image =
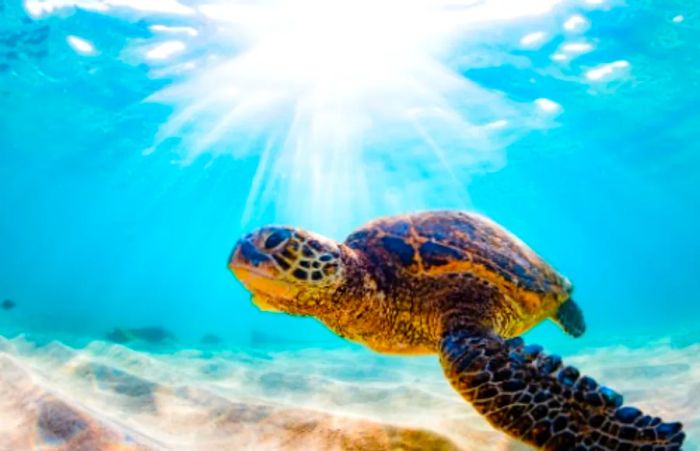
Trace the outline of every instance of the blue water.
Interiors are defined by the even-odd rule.
[[[116,7],[106,12],[68,6],[43,15],[30,15],[24,4],[11,0],[0,4],[0,298],[14,300],[17,308],[0,312],[0,332],[44,334],[78,339],[100,337],[115,327],[161,326],[173,332],[184,345],[195,345],[203,334],[214,334],[235,345],[321,343],[332,347],[345,345],[313,320],[259,312],[225,267],[228,255],[239,235],[273,220],[318,228],[341,240],[349,231],[376,216],[418,209],[461,208],[485,213],[516,234],[572,280],[589,325],[588,335],[570,346],[623,343],[641,347],[647,339],[671,336],[689,343],[700,337],[698,283],[700,200],[700,68],[700,8],[695,2],[658,0],[590,6],[582,2],[563,2],[544,15],[484,27],[474,36],[489,40],[479,48],[480,61],[467,60],[475,47],[462,47],[458,40],[441,59],[450,70],[509,105],[530,105],[538,98],[552,99],[563,108],[545,124],[517,130],[494,151],[496,164],[463,163],[464,142],[444,142],[444,158],[459,186],[445,183],[445,172],[410,162],[400,148],[370,163],[386,176],[369,181],[361,198],[345,193],[332,208],[307,210],[312,193],[302,186],[293,199],[282,191],[261,203],[245,219],[246,202],[262,153],[204,153],[188,161],[178,146],[165,142],[149,153],[159,129],[176,107],[166,102],[146,102],[148,96],[190,75],[154,75],[154,68],[127,51],[138,43],[156,39],[152,24],[205,26],[184,16]],[[573,40],[591,42],[595,48],[564,64],[552,60],[552,54],[568,39],[559,24],[575,13],[588,19],[590,26]],[[620,59],[630,65],[603,82],[588,81],[583,74],[591,68]],[[187,54],[217,52],[235,56],[239,48],[211,39]],[[550,30],[547,40],[534,50],[518,44],[519,37],[543,27]],[[544,325],[532,334],[548,344],[569,342],[552,325]],[[66,43],[71,34],[90,41],[99,52],[84,56]],[[484,107],[455,100],[464,115],[478,114]],[[393,186],[392,202],[378,195]]]

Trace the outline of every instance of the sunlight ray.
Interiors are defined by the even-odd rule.
[[[267,140],[260,157],[260,160],[257,166],[255,174],[252,180],[250,188],[241,220],[241,224],[245,226],[250,222],[255,210],[255,200],[260,198],[264,185],[263,183],[267,174],[275,143],[276,137],[270,135]]]
[[[152,68],[151,77],[171,77],[170,83],[144,100],[173,106],[171,116],[160,126],[146,155],[173,143],[187,165],[204,154],[257,159],[258,167],[250,183],[242,223],[254,223],[270,210],[279,221],[300,223],[332,234],[361,218],[395,210],[420,209],[440,201],[453,207],[469,206],[468,184],[473,175],[503,166],[507,144],[532,130],[552,125],[553,114],[541,113],[565,110],[540,100],[548,97],[546,92],[533,99],[514,100],[502,91],[475,83],[465,75],[470,68],[531,65],[527,59],[507,53],[523,39],[529,52],[556,41],[562,34],[585,33],[588,20],[583,10],[596,7],[563,0],[282,0],[196,0],[184,6],[174,0],[161,8],[154,1],[145,6],[114,0],[25,0],[27,9],[38,17],[73,6],[115,15],[133,8],[138,17],[154,17],[145,23],[153,38],[136,40],[124,58],[140,58]],[[587,49],[569,43],[559,49],[567,61]],[[432,172],[446,175],[430,188],[424,181]],[[586,75],[590,81],[600,79],[605,67],[591,69]],[[177,41],[164,40],[165,35],[177,36]]]

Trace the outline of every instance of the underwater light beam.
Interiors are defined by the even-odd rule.
[[[215,48],[228,47],[237,49],[233,55],[198,57],[197,68],[184,74],[178,82],[153,95],[150,100],[172,104],[176,108],[167,123],[162,126],[149,153],[173,135],[180,137],[186,163],[205,153],[239,156],[255,154],[260,158],[243,219],[252,222],[261,205],[274,201],[279,221],[298,223],[331,234],[344,232],[337,224],[351,225],[371,215],[437,205],[462,208],[467,200],[465,188],[470,173],[501,165],[504,127],[492,127],[493,122],[532,127],[528,107],[474,84],[446,63],[457,51],[478,59],[480,30],[487,31],[492,24],[550,12],[558,0],[536,0],[525,5],[518,1],[334,0],[266,0],[255,2],[224,2],[195,5],[198,24],[182,24],[199,30],[194,36]],[[423,183],[429,175],[443,173],[448,176],[430,184]]]

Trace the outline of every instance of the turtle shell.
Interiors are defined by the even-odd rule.
[[[499,286],[507,285],[536,293],[568,293],[571,288],[570,284],[520,240],[492,221],[477,214],[449,211],[436,211],[377,219],[356,230],[347,239],[345,244],[362,253],[376,266],[392,270],[400,280],[400,274],[418,276],[436,276],[441,274],[467,272],[489,280]]]

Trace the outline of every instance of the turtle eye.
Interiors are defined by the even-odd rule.
[[[287,231],[274,231],[267,237],[264,243],[265,250],[270,250],[275,248],[288,239],[291,234]]]

